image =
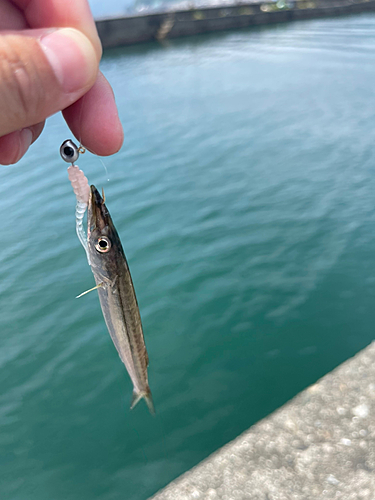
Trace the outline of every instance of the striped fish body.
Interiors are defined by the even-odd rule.
[[[125,366],[133,383],[133,396],[131,407],[132,409],[143,397],[151,413],[155,413],[151,393],[149,386],[147,369],[148,365],[148,356],[145,344],[140,314],[133,284],[129,269],[119,236],[103,199],[95,187],[91,185],[88,212],[88,225],[87,238],[88,250],[91,268],[98,288],[100,302],[103,314],[109,333],[121,359]]]

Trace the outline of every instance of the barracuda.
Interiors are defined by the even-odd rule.
[[[131,404],[132,409],[143,397],[152,415],[155,413],[152,397],[148,382],[148,356],[145,344],[139,310],[132,280],[121,242],[103,198],[94,186],[89,187],[88,181],[83,172],[74,163],[85,150],[82,146],[77,147],[75,143],[70,139],[63,142],[60,148],[60,154],[63,160],[72,165],[67,170],[77,200],[76,209],[76,229],[78,237],[84,248],[96,282],[96,287],[81,294],[77,298],[97,288],[103,314],[109,333],[122,361],[125,365],[133,384],[133,396]],[[83,225],[83,219],[88,206],[87,222],[88,228],[86,237]]]
[[[149,387],[147,370],[148,364],[148,356],[145,344],[140,315],[132,280],[120,239],[104,201],[94,185],[90,189],[87,219],[88,223],[87,242],[89,261],[98,289],[99,297],[103,314],[109,333],[122,361],[128,372],[133,384],[133,396],[131,404],[132,409],[143,397],[152,415],[155,413],[151,392]]]

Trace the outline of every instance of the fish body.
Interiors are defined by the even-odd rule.
[[[154,409],[152,397],[148,382],[148,355],[146,349],[139,310],[132,280],[126,259],[119,236],[103,199],[95,187],[91,185],[88,208],[88,218],[87,245],[90,265],[98,288],[99,297],[103,314],[109,333],[121,359],[125,366],[133,383],[133,397],[131,407],[132,409],[143,397],[151,413],[154,414]]]

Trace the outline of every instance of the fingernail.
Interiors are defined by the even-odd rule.
[[[45,55],[46,56],[53,71],[64,92],[70,94],[88,88],[94,83],[98,69],[98,61],[93,47],[89,40],[80,31],[70,28],[62,28],[48,34],[40,39],[40,43]]]
[[[18,154],[16,158],[14,159],[14,163],[17,163],[22,157],[24,155],[31,145],[33,141],[33,134],[29,128],[25,128],[19,131],[19,145]]]
[[[33,137],[32,131],[28,128],[24,128],[24,129],[17,131],[11,133],[6,136],[2,137],[3,141],[2,146],[2,153],[6,152],[5,153],[5,161],[3,160],[4,164],[8,165],[16,163],[23,157],[29,148],[32,143]],[[4,144],[4,138],[6,141]]]
[[[24,155],[31,145],[32,144],[33,136],[32,132],[29,128],[25,128],[20,131],[20,158]]]

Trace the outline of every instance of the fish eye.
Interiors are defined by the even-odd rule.
[[[101,253],[105,253],[109,251],[111,247],[111,241],[106,237],[103,236],[99,237],[95,246],[96,250]]]
[[[64,141],[60,148],[60,154],[63,160],[67,162],[68,163],[72,163],[72,164],[78,159],[79,155],[79,148],[75,145],[73,141],[69,140],[65,140],[67,141]]]

